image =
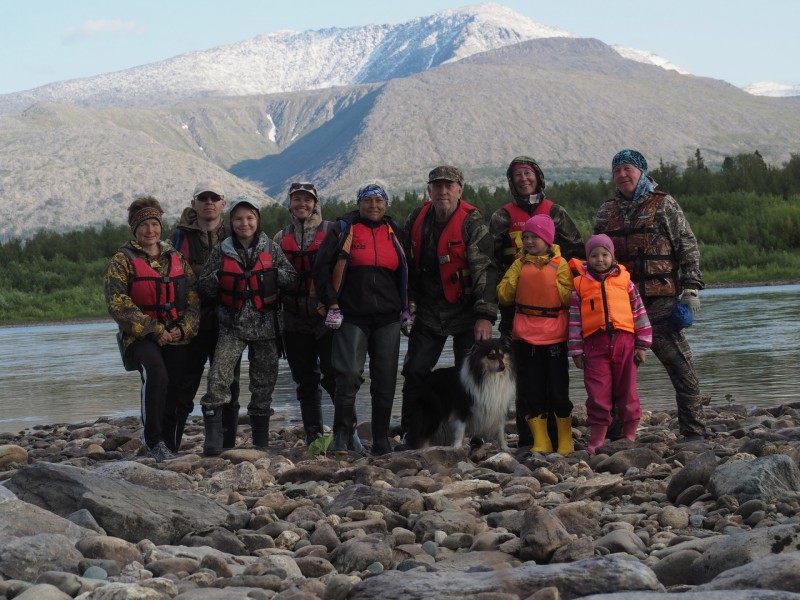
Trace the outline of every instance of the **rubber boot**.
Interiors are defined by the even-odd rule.
[[[590,455],[594,455],[598,448],[602,446],[606,438],[608,426],[594,425],[590,425],[590,438],[587,451]]]
[[[376,456],[391,453],[392,449],[388,439],[388,435],[391,416],[391,403],[386,406],[373,400],[372,407],[372,420],[371,424],[372,436],[372,441],[371,454]]]
[[[354,405],[341,406],[342,404],[335,406],[333,429],[333,441],[330,447],[330,452],[346,452],[354,448],[354,443],[353,439],[355,430],[355,414]]]
[[[223,439],[223,448],[227,449],[235,447],[236,443],[238,429],[239,411],[240,407],[239,404],[228,403],[223,406],[222,411]]]
[[[203,412],[205,433],[205,438],[203,448],[203,456],[216,456],[222,453],[223,447],[222,406],[215,408],[203,408]]]
[[[574,446],[572,434],[572,417],[571,416],[561,417],[556,416],[556,422],[558,433],[558,447],[556,452],[562,455],[567,455],[574,452]]]
[[[543,414],[536,417],[527,418],[527,422],[533,437],[533,446],[530,452],[553,453],[553,448],[547,429],[547,414]]]
[[[180,451],[181,444],[186,422],[188,418],[189,414],[177,414],[176,419],[174,439],[172,442],[174,448],[170,446],[170,441],[166,442],[169,449],[174,452]]]
[[[637,429],[638,431],[639,420],[623,422],[623,435],[627,440],[635,441],[636,435]]]
[[[250,420],[252,432],[252,443],[257,448],[265,448],[269,447],[269,416],[263,415],[250,415]]]
[[[318,397],[299,402],[305,435],[305,441],[307,446],[323,435],[323,421],[319,394]]]

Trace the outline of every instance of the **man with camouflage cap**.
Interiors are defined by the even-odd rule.
[[[545,197],[546,182],[541,168],[533,158],[526,156],[517,156],[510,163],[506,173],[509,187],[513,200],[495,211],[491,216],[489,228],[494,240],[494,258],[501,277],[517,257],[522,248],[522,240],[523,226],[532,216],[541,214],[551,217],[555,227],[555,242],[560,248],[561,254],[567,261],[574,257],[585,258],[584,244],[580,232],[572,219],[562,206]],[[524,414],[518,409],[516,419],[519,438],[518,448],[528,447],[534,442]],[[515,307],[511,306],[500,306],[501,317],[499,327],[500,335],[511,336]]]
[[[677,201],[671,196],[655,189],[657,184],[649,177],[646,158],[636,150],[625,149],[616,154],[612,161],[612,177],[616,186],[616,196],[602,205],[596,216],[594,232],[607,234],[613,241],[618,262],[625,265],[638,288],[653,328],[653,352],[665,367],[675,389],[680,433],[688,440],[701,440],[706,431],[698,379],[689,345],[683,333],[671,325],[670,318],[678,303],[685,304],[695,315],[699,310],[699,292],[704,286],[700,269],[699,252],[696,239]]]
[[[453,166],[439,166],[430,171],[428,178],[429,200],[412,212],[405,225],[409,271],[409,309],[403,320],[404,330],[409,332],[408,348],[402,371],[404,376],[403,395],[402,428],[407,433],[412,417],[410,413],[411,400],[419,393],[421,382],[437,364],[448,337],[452,337],[453,351],[456,364],[461,364],[474,341],[490,339],[497,311],[496,288],[498,281],[497,268],[492,258],[493,241],[482,215],[478,210],[461,199],[464,181],[462,170]]]

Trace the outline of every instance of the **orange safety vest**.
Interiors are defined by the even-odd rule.
[[[676,296],[678,287],[678,266],[670,239],[655,226],[656,214],[666,194],[658,191],[650,193],[639,207],[637,214],[633,216],[631,226],[626,229],[623,215],[616,201],[612,201],[605,232],[613,241],[615,249],[615,256],[618,262],[626,267],[631,277],[638,287],[641,297]]]
[[[559,266],[562,260],[562,256],[555,256],[541,268],[530,262],[523,261],[516,290],[515,303],[516,312],[526,315],[549,318],[557,318],[560,312],[565,310],[558,293],[557,282],[557,274]]]
[[[240,263],[232,257],[224,255],[222,265],[219,272],[220,296],[221,304],[238,313],[242,308],[246,300],[251,299],[256,309],[260,311],[274,308],[277,300],[277,272],[272,263],[272,255],[268,252],[260,252],[253,266],[245,270]]]
[[[576,261],[570,264],[580,273],[573,279],[574,289],[580,299],[582,331],[584,339],[600,329],[612,334],[616,331],[626,331],[635,334],[633,313],[628,289],[631,278],[624,266],[619,265],[617,273],[611,274],[599,281],[587,275],[582,264]]]
[[[506,267],[510,266],[517,257],[523,246],[522,239],[522,230],[525,223],[534,215],[543,214],[549,216],[553,202],[548,199],[542,199],[536,206],[532,215],[512,201],[501,207],[509,214],[510,220],[508,231],[508,236],[505,240],[503,252],[503,263]]]
[[[128,285],[128,294],[139,309],[147,315],[165,325],[174,323],[180,320],[187,304],[186,277],[179,254],[174,250],[167,250],[160,258],[169,258],[170,266],[168,274],[164,276],[151,266],[146,258],[137,254],[129,248],[125,247],[120,249],[123,254],[127,256],[134,271],[133,276]]]
[[[472,284],[471,273],[467,259],[467,247],[463,234],[463,224],[468,214],[478,209],[464,201],[460,200],[455,212],[451,216],[440,236],[437,247],[437,253],[440,277],[444,294],[447,301],[453,304],[457,304],[466,296],[472,294],[473,289]],[[422,249],[423,227],[425,217],[432,205],[432,201],[427,201],[422,207],[413,224],[411,232],[411,251],[412,259],[416,268],[420,268]]]

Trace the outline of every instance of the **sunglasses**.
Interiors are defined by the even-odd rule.
[[[316,196],[316,189],[313,183],[307,183],[295,182],[290,184],[289,192],[290,194],[297,191],[308,191],[314,193]]]
[[[198,201],[203,202],[211,201],[216,203],[222,200],[220,196],[213,194],[202,194],[194,198]]]

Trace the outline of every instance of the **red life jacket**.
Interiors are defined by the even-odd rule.
[[[246,300],[251,299],[257,310],[262,311],[275,308],[278,293],[277,284],[277,271],[272,262],[272,255],[268,252],[261,252],[256,259],[255,264],[248,269],[244,269],[238,261],[227,255],[223,256],[222,266],[219,272],[220,294],[221,304],[238,313]]]
[[[390,223],[385,223],[386,229],[382,227],[372,228],[361,223],[344,224],[340,237],[339,254],[332,273],[332,284],[337,293],[341,291],[347,269],[360,266],[384,268],[390,271],[394,271],[405,266],[402,262],[402,248],[396,238],[393,227]]]
[[[538,203],[531,214],[513,202],[509,202],[501,208],[509,214],[510,220],[508,231],[508,236],[505,240],[503,252],[503,263],[506,268],[513,263],[523,246],[522,239],[522,230],[525,223],[534,215],[543,214],[549,216],[553,202],[545,198]]]
[[[457,304],[467,295],[471,294],[473,290],[472,286],[471,273],[467,259],[467,248],[463,233],[463,224],[468,214],[478,209],[464,201],[460,200],[455,212],[451,216],[440,236],[437,246],[437,253],[440,277],[444,294],[447,301],[453,304]],[[431,208],[433,202],[427,201],[422,207],[413,224],[411,232],[411,255],[415,266],[419,271],[422,251],[423,226],[426,215]]]
[[[322,221],[319,225],[311,242],[305,249],[301,249],[297,243],[295,236],[295,228],[291,224],[285,227],[282,232],[282,237],[280,241],[280,246],[288,260],[299,274],[305,277],[306,283],[306,290],[311,290],[312,271],[316,256],[321,245],[324,240],[331,225],[330,221]]]
[[[144,313],[163,324],[167,325],[178,322],[182,317],[187,301],[186,276],[179,254],[173,249],[166,251],[158,260],[168,259],[170,263],[168,274],[164,276],[151,266],[145,257],[136,253],[128,247],[122,247],[121,252],[127,256],[134,271],[133,276],[128,285],[128,293],[134,303]]]

